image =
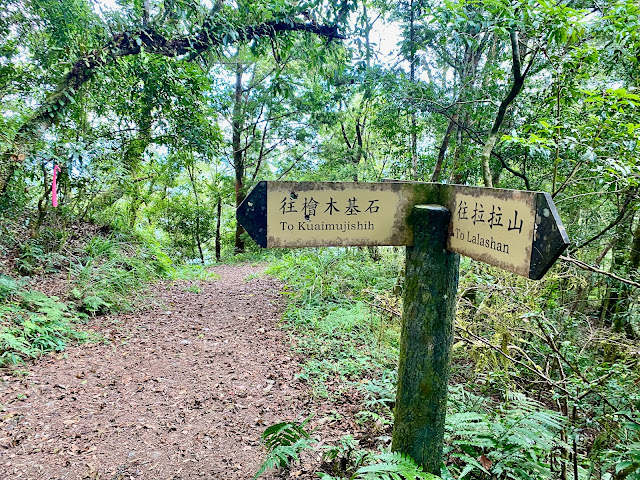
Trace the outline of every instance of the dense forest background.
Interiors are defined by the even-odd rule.
[[[258,180],[380,181],[389,178],[544,191],[552,194],[573,245],[542,282],[531,282],[468,260],[463,261],[457,316],[454,375],[443,478],[640,478],[640,298],[639,138],[640,134],[640,7],[635,0],[512,0],[290,1],[158,0],[0,0],[0,243],[1,359],[5,366],[62,346],[79,335],[69,321],[132,306],[131,292],[158,277],[178,275],[182,265],[207,264],[260,254],[257,247],[235,221],[235,209]],[[320,396],[329,375],[363,392],[362,422],[369,422],[383,448],[391,417],[401,298],[402,255],[397,248],[277,251],[272,270],[297,290],[284,323],[312,342],[298,344],[310,359],[304,374]],[[49,273],[66,275],[70,288],[63,300],[37,296],[27,280]],[[51,190],[55,165],[59,166],[56,193]],[[365,352],[357,345],[377,345]]]

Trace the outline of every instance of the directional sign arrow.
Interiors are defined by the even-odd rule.
[[[237,218],[247,232],[260,246],[269,248],[364,245],[413,245],[413,227],[411,215],[414,205],[437,204],[445,206],[451,211],[447,249],[532,279],[540,279],[569,244],[569,240],[550,195],[545,193],[414,182],[357,183],[348,182],[259,182],[237,209]]]
[[[263,248],[267,248],[267,182],[261,180],[251,191],[237,209],[236,214],[237,221],[243,226],[249,235],[257,244]]]

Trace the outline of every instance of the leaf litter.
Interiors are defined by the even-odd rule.
[[[281,421],[301,419],[315,412],[327,413],[341,408],[312,398],[308,387],[296,378],[300,367],[291,353],[284,333],[276,327],[284,306],[280,282],[270,277],[256,276],[264,267],[242,265],[216,267],[220,280],[201,282],[199,292],[185,288],[186,282],[159,283],[155,289],[152,308],[134,313],[92,318],[90,325],[106,341],[69,348],[63,353],[45,356],[29,367],[30,375],[21,377],[5,373],[0,379],[0,478],[85,480],[170,479],[252,479],[265,454],[259,438],[265,426]],[[341,428],[332,427],[332,434],[349,433],[351,422]],[[350,406],[343,406],[348,419]]]

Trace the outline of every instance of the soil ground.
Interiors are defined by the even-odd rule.
[[[199,290],[186,281],[155,285],[155,307],[134,313],[93,318],[90,325],[105,341],[72,347],[62,353],[46,356],[27,367],[29,375],[4,374],[0,379],[0,479],[99,479],[103,480],[148,479],[252,479],[265,455],[259,437],[268,425],[284,420],[301,419],[315,412],[314,423],[329,427],[330,411],[338,410],[347,419],[351,417],[349,405],[326,405],[313,399],[307,387],[296,378],[300,364],[293,358],[285,335],[277,326],[284,304],[279,281],[259,274],[264,267],[242,265],[217,267],[220,280],[199,282]],[[336,437],[353,431],[353,422],[344,419],[340,425],[332,425],[330,435]],[[304,478],[307,472],[300,470],[293,475]]]

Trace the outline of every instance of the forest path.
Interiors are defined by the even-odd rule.
[[[153,289],[159,306],[144,311],[95,319],[90,325],[109,341],[72,347],[60,354],[46,356],[29,367],[28,377],[3,376],[0,385],[0,479],[95,479],[106,480],[143,479],[252,479],[265,455],[259,440],[265,426],[281,420],[299,418],[315,410],[307,388],[294,377],[300,368],[291,354],[283,332],[275,328],[284,305],[279,281],[263,275],[246,281],[247,276],[261,272],[265,267],[243,265],[215,267],[221,280],[199,282],[200,293],[189,289],[191,282],[160,283]]]

